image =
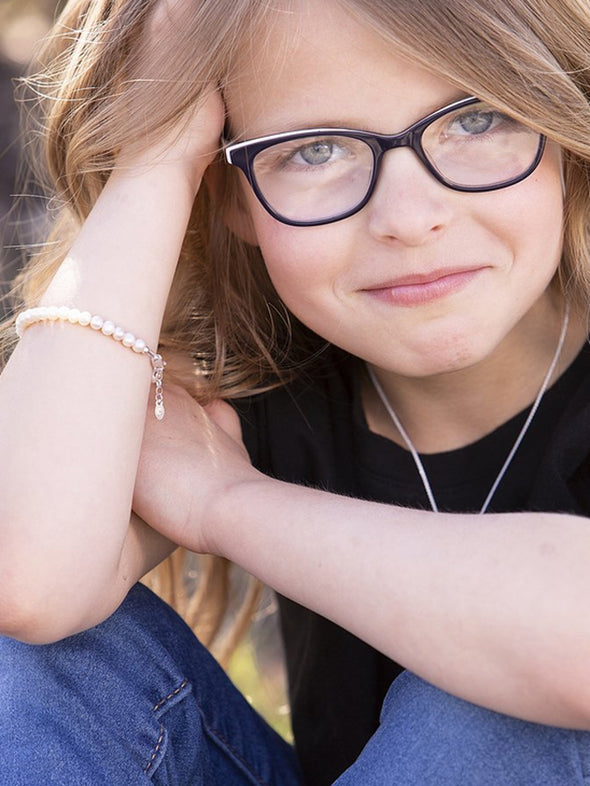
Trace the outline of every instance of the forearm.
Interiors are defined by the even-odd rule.
[[[142,437],[151,376],[150,361],[88,328],[58,323],[31,326],[16,349],[0,379],[0,538],[2,542],[0,572],[4,578],[0,618],[14,621],[41,604],[74,627],[82,623],[116,577],[127,535],[133,487]],[[195,192],[180,169],[168,166],[122,171],[111,178],[43,299],[45,303],[72,305],[113,320],[156,347],[163,312]]]
[[[432,514],[341,497],[265,479],[233,486],[228,494],[216,498],[213,549],[243,566],[279,592],[325,616],[441,688],[479,704],[515,716],[551,724],[590,728],[590,691],[587,684],[590,659],[590,616],[587,609],[590,592],[590,526],[582,519],[547,514],[469,515]]]

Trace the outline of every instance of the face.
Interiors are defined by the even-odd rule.
[[[368,204],[356,214],[335,223],[313,227],[293,227],[281,223],[267,213],[244,181],[244,193],[253,231],[276,290],[293,313],[319,335],[385,371],[409,377],[436,375],[472,366],[485,360],[501,347],[529,338],[558,310],[549,286],[559,263],[562,238],[562,197],[559,150],[549,143],[539,167],[526,180],[502,190],[480,193],[456,192],[437,182],[408,147],[386,153],[376,187]],[[344,127],[396,134],[431,112],[466,95],[451,84],[401,58],[374,33],[351,19],[336,3],[324,0],[320,15],[312,2],[299,2],[292,14],[277,15],[269,41],[225,93],[233,134],[244,139],[305,128]]]

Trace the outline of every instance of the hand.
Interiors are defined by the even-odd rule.
[[[218,153],[225,115],[225,107],[216,85],[205,81],[200,84],[195,80],[188,85],[181,75],[176,76],[170,64],[174,62],[174,49],[186,26],[183,14],[190,10],[190,5],[182,0],[160,0],[147,20],[144,36],[139,40],[131,72],[126,80],[126,91],[129,104],[127,111],[139,121],[135,124],[140,134],[120,151],[117,160],[117,167],[155,166],[153,164],[177,164],[184,167],[195,183],[195,191],[206,168]],[[155,128],[152,116],[154,101],[162,91],[177,96],[176,111],[163,128]]]
[[[197,552],[212,553],[211,543],[215,539],[207,532],[213,521],[212,511],[214,501],[226,492],[230,486],[260,476],[252,466],[241,439],[241,431],[238,417],[229,405],[220,401],[205,408],[196,403],[186,391],[174,385],[166,385],[165,390],[166,417],[161,421],[156,421],[151,405],[148,409],[133,501],[133,510],[153,528],[175,543]]]

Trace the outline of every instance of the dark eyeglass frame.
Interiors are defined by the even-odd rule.
[[[237,167],[243,172],[258,199],[269,214],[282,223],[293,226],[318,226],[342,220],[360,211],[369,201],[373,193],[378,178],[381,161],[385,153],[396,148],[407,147],[411,148],[425,167],[438,182],[455,191],[475,193],[493,191],[511,186],[527,178],[538,166],[542,158],[547,138],[540,133],[538,147],[534,160],[524,172],[511,179],[490,185],[482,186],[462,186],[445,179],[427,158],[422,146],[422,137],[428,126],[446,114],[464,107],[483,102],[475,96],[470,96],[447,105],[419,120],[400,133],[388,135],[344,128],[314,128],[268,135],[236,143],[224,143],[225,156],[228,163]],[[278,143],[292,141],[309,136],[323,136],[321,135],[349,137],[365,142],[372,151],[373,161],[372,176],[363,199],[353,207],[342,213],[324,219],[309,221],[294,220],[281,215],[268,203],[258,185],[254,172],[254,159],[262,151]]]

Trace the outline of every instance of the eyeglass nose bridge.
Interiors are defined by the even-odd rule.
[[[424,130],[424,126],[408,128],[402,132],[392,135],[374,134],[370,140],[374,158],[374,171],[370,186],[370,190],[366,198],[365,203],[371,197],[380,174],[382,161],[386,153],[396,149],[410,148],[425,168],[435,179],[444,184],[440,175],[430,163],[423,150],[421,142]]]
[[[391,150],[406,147],[410,147],[416,152],[421,152],[421,137],[424,129],[418,129],[412,128],[397,134],[389,135],[374,134],[374,137],[378,147],[380,158],[387,152]]]

